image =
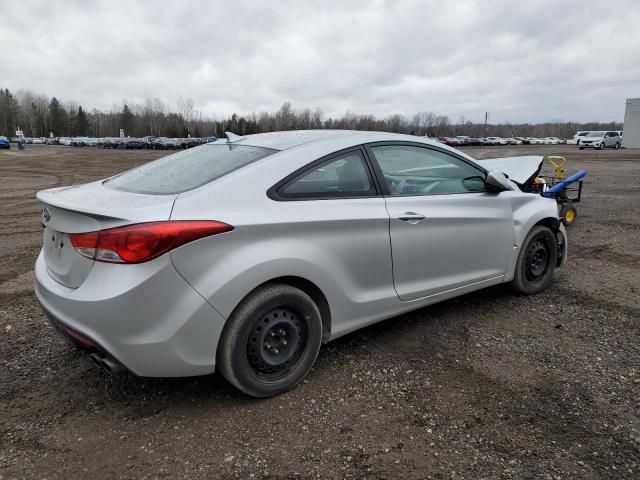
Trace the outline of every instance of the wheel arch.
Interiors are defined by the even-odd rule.
[[[566,232],[562,224],[561,220],[551,217],[545,217],[536,222],[531,228],[538,226],[544,226],[550,229],[554,234],[558,240],[558,256],[556,260],[556,267],[560,267],[566,263],[567,247],[567,237]]]
[[[514,253],[510,267],[505,278],[505,282],[509,282],[514,278],[517,261],[518,253],[523,246],[524,241],[531,229],[538,225],[547,227],[555,234],[564,229],[558,217],[558,208],[555,200],[541,197],[536,195],[527,197],[528,201],[521,204],[518,208],[514,210],[515,228],[515,248]],[[566,252],[566,235],[563,231],[563,236]]]
[[[256,290],[267,285],[276,284],[285,284],[297,288],[307,294],[314,301],[320,312],[323,330],[322,337],[322,342],[327,343],[331,334],[331,311],[329,303],[325,294],[314,282],[302,277],[294,275],[286,275],[273,278],[263,282],[258,285],[246,294],[237,304],[232,313],[233,314],[241,303]]]
[[[535,226],[539,225],[544,226],[548,228],[553,232],[555,233],[559,230],[560,220],[556,218],[550,217],[546,217],[539,220],[533,225],[530,227],[529,231]]]

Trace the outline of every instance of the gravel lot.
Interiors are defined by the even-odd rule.
[[[640,151],[578,151],[575,146],[468,148],[468,153],[477,157],[566,154],[570,158],[569,172],[584,167],[589,174],[576,224],[569,230],[571,255],[567,267],[556,273],[554,288],[533,297],[514,296],[504,287],[493,288],[404,315],[341,338],[322,349],[314,371],[300,387],[276,398],[258,401],[238,394],[219,375],[182,379],[110,378],[49,328],[33,294],[33,264],[41,244],[40,209],[33,196],[37,190],[98,179],[167,153],[152,151],[124,151],[66,147],[28,146],[28,150],[0,153],[0,478],[258,478],[279,479],[344,478],[392,479],[571,478],[640,478]]]

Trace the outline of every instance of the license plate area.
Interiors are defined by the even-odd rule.
[[[45,262],[50,276],[60,283],[68,287],[76,288],[83,282],[92,266],[94,262],[78,254],[73,247],[68,234],[63,232],[58,231],[49,227],[45,227],[43,234],[43,250]]]

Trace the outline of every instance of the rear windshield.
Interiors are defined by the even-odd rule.
[[[106,186],[116,189],[135,193],[148,194],[175,194],[191,190],[217,179],[235,170],[272,154],[278,150],[243,145],[221,144],[207,144],[164,157],[123,173],[104,182]]]

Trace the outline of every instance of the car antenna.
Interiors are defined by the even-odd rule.
[[[235,134],[231,132],[225,132],[225,136],[227,137],[227,143],[232,143],[248,138],[245,136],[240,136]]]

